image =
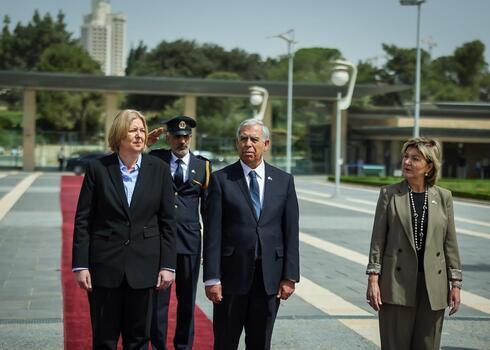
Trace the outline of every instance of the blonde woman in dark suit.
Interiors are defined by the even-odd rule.
[[[136,110],[123,110],[116,116],[110,129],[108,141],[113,153],[92,161],[88,166],[80,193],[75,219],[72,266],[78,286],[88,292],[92,329],[93,350],[110,349],[116,350],[119,337],[121,333],[124,350],[138,350],[148,348],[150,331],[153,289],[166,289],[173,283],[176,264],[174,197],[169,166],[156,157],[144,154],[148,132],[144,116]]]
[[[449,316],[459,310],[462,275],[454,221],[453,204],[451,192],[435,185],[441,167],[441,146],[437,141],[425,138],[413,138],[405,143],[402,149],[402,165],[404,181],[381,188],[377,205],[371,242],[369,260],[366,273],[368,274],[367,301],[374,310],[379,311],[379,322],[382,349],[412,350],[439,349],[445,308],[450,305]]]

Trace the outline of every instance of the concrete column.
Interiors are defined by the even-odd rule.
[[[444,144],[442,140],[438,139],[439,142],[441,147],[441,160],[440,158],[441,164],[439,176],[443,177],[444,176],[448,176],[448,174],[446,174],[447,170],[447,167],[444,166],[446,156],[444,152]],[[478,174],[478,177],[480,177],[480,174]]]
[[[117,93],[111,92],[106,92],[105,95],[105,103],[106,101],[105,108],[105,143],[107,150],[108,148],[108,138],[110,129],[112,125],[114,119],[118,112],[119,112],[117,104],[118,97]]]
[[[192,95],[187,95],[185,96],[184,97],[184,109],[183,114],[189,117],[190,117],[194,118],[197,122],[196,112],[197,108],[197,97]],[[197,130],[199,126],[193,130],[193,136],[191,140],[191,150],[195,150],[197,137],[198,137]]]
[[[392,171],[390,174],[385,174],[388,176],[392,176],[394,175],[393,171],[396,170],[401,170],[401,159],[400,155],[401,149],[402,144],[398,141],[394,140],[390,142],[390,163]]]
[[[381,140],[375,140],[374,142],[375,146],[374,163],[379,165],[380,164],[384,164],[384,142]]]
[[[23,171],[34,171],[35,165],[35,140],[36,118],[36,91],[32,89],[24,89],[23,96]]]
[[[272,116],[272,106],[270,98],[267,103],[267,104],[263,121],[264,123],[268,128],[271,133],[272,131],[272,123],[273,125]],[[272,149],[273,143],[272,145],[273,140],[271,139],[270,147],[268,152],[264,154],[264,160],[268,162],[270,162],[272,158]]]

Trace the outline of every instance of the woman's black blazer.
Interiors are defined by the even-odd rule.
[[[128,206],[117,155],[114,153],[91,162],[88,166],[80,193],[75,219],[72,262],[72,268],[89,267],[93,286],[112,288],[120,286],[125,276],[130,287],[137,289],[156,286],[158,273],[161,268],[175,268],[176,260],[175,235],[176,229],[174,217],[174,197],[172,189],[172,181],[169,166],[159,159],[149,155],[143,155],[130,207]]]

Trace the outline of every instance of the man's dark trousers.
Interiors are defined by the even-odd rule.
[[[218,304],[214,304],[213,320],[214,342],[214,350],[220,350],[237,349],[242,331],[244,326],[246,338],[245,341],[247,349],[270,349],[273,328],[278,309],[280,304],[280,300],[275,294],[271,295],[267,294],[264,287],[262,270],[260,259],[255,264],[254,280],[248,294],[242,295],[223,294],[223,300]],[[229,315],[234,315],[234,317],[229,317]]]

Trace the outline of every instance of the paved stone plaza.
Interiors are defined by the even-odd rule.
[[[301,213],[301,281],[293,298],[281,305],[273,337],[273,349],[378,349],[377,317],[364,301],[366,282],[365,270],[373,217],[378,191],[364,187],[343,186],[340,198],[332,198],[334,188],[319,177],[296,177],[296,183]],[[60,279],[61,217],[59,206],[59,192],[60,174],[44,173],[2,172],[0,176],[0,349],[63,349],[63,341],[61,286]],[[455,200],[455,211],[464,275],[463,304],[459,313],[445,320],[441,349],[490,349],[490,265],[487,258],[490,245],[490,205]],[[203,288],[199,288],[198,304],[210,318],[213,306],[203,296]]]
[[[61,218],[59,202],[59,175],[52,173],[45,174],[17,173],[1,173],[0,185],[0,349],[63,349],[62,302],[60,266],[61,242]],[[14,192],[16,188],[20,188],[19,193]],[[23,188],[26,192],[20,193]]]

